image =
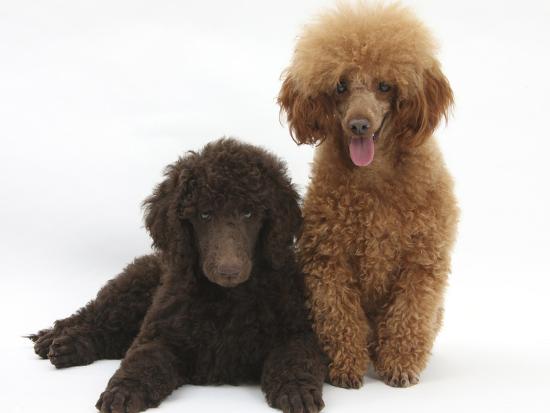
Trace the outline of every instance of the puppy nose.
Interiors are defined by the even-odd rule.
[[[224,264],[219,267],[219,271],[220,275],[230,277],[236,276],[240,274],[242,268],[240,265],[236,264]]]
[[[348,124],[349,129],[351,130],[353,134],[358,135],[362,135],[366,133],[370,126],[369,121],[366,119],[352,119]]]

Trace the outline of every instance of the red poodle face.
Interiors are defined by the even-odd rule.
[[[250,276],[255,247],[258,241],[258,237],[262,223],[262,218],[258,212],[248,208],[240,208],[230,212],[225,211],[219,213],[205,209],[190,220],[194,229],[194,235],[198,248],[200,264],[205,276],[212,282],[224,287],[233,287],[246,281]]]
[[[336,85],[333,98],[336,104],[336,110],[341,129],[341,135],[345,145],[348,149],[350,158],[354,165],[362,167],[371,164],[375,154],[375,145],[379,138],[383,126],[390,113],[394,96],[394,88],[388,82],[368,76],[355,76],[342,77]]]
[[[447,112],[453,101],[453,94],[446,78],[441,71],[438,63],[434,61],[431,67],[422,69],[407,81],[397,81],[395,74],[383,75],[384,71],[378,70],[371,74],[363,68],[338,75],[319,91],[303,92],[290,73],[284,81],[279,96],[279,104],[286,114],[292,136],[297,143],[318,144],[329,138],[336,139],[345,146],[351,161],[355,166],[361,167],[369,165],[374,159],[376,142],[381,138],[378,146],[393,146],[412,147],[422,144],[434,131],[442,117],[447,117]]]
[[[436,57],[436,43],[428,31],[409,10],[397,4],[384,7],[359,3],[355,6],[342,4],[321,15],[305,28],[297,43],[292,61],[285,73],[278,99],[281,110],[285,112],[292,137],[298,144],[318,144],[329,139],[337,139],[349,155],[350,165],[366,166],[392,148],[408,150],[425,142],[433,133],[442,117],[446,117],[453,100],[452,91]]]

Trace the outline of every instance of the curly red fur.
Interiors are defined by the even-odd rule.
[[[313,164],[311,181],[304,203],[304,227],[298,243],[300,257],[306,277],[308,300],[315,331],[331,360],[329,376],[332,383],[344,387],[360,387],[370,359],[382,378],[392,386],[407,386],[416,383],[426,363],[442,318],[443,295],[450,266],[450,253],[454,241],[458,212],[453,192],[453,185],[432,135],[442,117],[446,117],[453,100],[452,91],[435,56],[435,43],[427,30],[410,11],[398,5],[387,6],[359,4],[355,6],[340,6],[324,14],[305,28],[297,43],[292,63],[285,73],[279,99],[282,111],[286,112],[291,132],[298,143],[318,143]],[[365,139],[373,139],[376,151],[369,165],[360,167],[350,160],[352,136],[347,121],[363,116],[373,127]],[[379,90],[380,82],[392,87]]]
[[[407,99],[397,101],[393,121],[395,128],[394,135],[395,139],[405,142],[412,146],[419,146],[432,136],[442,117],[448,119],[448,110],[453,102],[453,94],[448,81],[441,71],[439,64],[434,64],[431,68],[426,68],[423,74],[421,82],[415,94]]]

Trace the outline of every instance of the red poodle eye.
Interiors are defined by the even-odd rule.
[[[382,92],[387,92],[391,90],[391,86],[388,84],[384,82],[380,82],[378,86],[378,89]]]
[[[253,213],[249,210],[243,212],[243,216],[246,220],[247,219],[251,218],[252,214]]]
[[[337,83],[336,90],[338,94],[342,94],[343,93],[347,90],[347,86],[346,82],[342,80]]]
[[[200,216],[201,219],[207,221],[205,220],[209,220],[211,216],[209,213],[201,213]]]

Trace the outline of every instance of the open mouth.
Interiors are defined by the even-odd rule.
[[[355,165],[360,167],[367,166],[374,160],[375,144],[379,138],[379,134],[385,121],[385,116],[379,128],[369,136],[353,136],[349,144],[349,151],[351,159],[354,164]]]
[[[375,146],[374,143],[377,138],[377,134],[375,133],[370,136],[352,137],[349,147],[350,156],[353,163],[357,166],[361,167],[369,165],[372,161],[374,157]]]

